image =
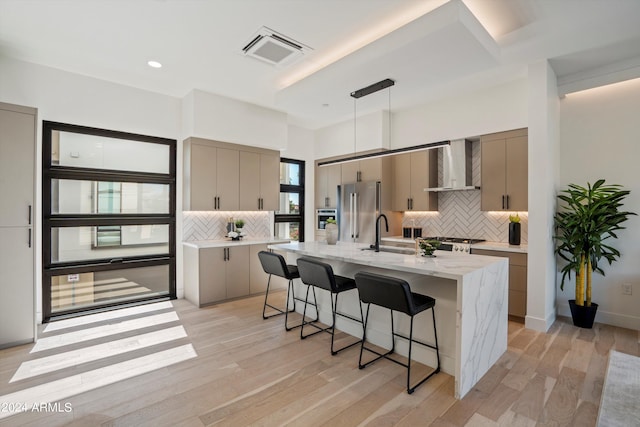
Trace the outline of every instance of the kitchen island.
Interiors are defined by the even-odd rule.
[[[428,295],[436,299],[436,318],[442,371],[455,376],[455,398],[462,398],[490,368],[507,349],[508,261],[503,258],[475,255],[453,254],[437,250],[435,258],[367,250],[369,245],[339,242],[336,246],[320,242],[306,242],[268,245],[270,249],[288,252],[289,262],[295,263],[295,257],[304,256],[319,258],[332,265],[336,274],[353,277],[356,272],[364,270],[401,278],[410,284],[412,291]],[[372,306],[366,339],[377,345],[390,348],[391,340],[388,310]],[[415,335],[418,340],[433,342],[433,335],[429,316],[416,319]],[[339,310],[359,316],[357,291],[341,294]],[[432,367],[436,366],[435,355],[420,346],[414,346],[413,358]],[[319,291],[320,317],[323,323],[330,323],[331,315],[329,296]],[[336,323],[338,329],[358,337],[362,336],[362,326],[346,320]],[[404,333],[408,332],[409,318],[399,314],[396,321],[396,329]],[[406,356],[409,348],[404,340],[397,340],[396,353]],[[299,295],[303,295],[302,285],[298,284]],[[303,307],[300,303],[296,309],[301,313]]]

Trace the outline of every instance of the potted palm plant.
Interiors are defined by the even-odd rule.
[[[626,228],[620,225],[627,220],[629,215],[637,215],[634,213],[620,210],[626,197],[631,192],[616,184],[608,185],[601,178],[592,185],[587,182],[587,188],[571,184],[557,196],[560,200],[559,210],[555,215],[556,237],[556,252],[564,262],[562,269],[561,289],[564,289],[565,279],[576,273],[575,299],[569,301],[574,325],[586,328],[592,327],[598,305],[592,302],[592,271],[605,275],[599,263],[602,258],[606,259],[610,265],[620,256],[620,252],[610,244],[610,239],[618,238],[616,231]]]

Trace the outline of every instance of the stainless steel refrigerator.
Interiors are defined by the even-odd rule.
[[[375,242],[375,224],[377,216],[380,212],[381,202],[381,183],[377,181],[372,181],[368,182],[359,182],[338,186],[338,224],[340,236],[338,240],[348,242],[355,242],[371,244]]]

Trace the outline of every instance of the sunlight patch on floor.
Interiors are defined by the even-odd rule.
[[[66,368],[102,359],[162,343],[179,339],[188,336],[182,325],[170,328],[96,345],[24,362],[20,366],[9,383]]]
[[[191,343],[177,347],[82,373],[8,394],[0,397],[0,401],[10,407],[27,409],[39,405],[43,402],[55,402],[85,392],[158,369],[180,362],[197,357],[195,350]],[[0,412],[0,419],[10,416],[17,412]]]

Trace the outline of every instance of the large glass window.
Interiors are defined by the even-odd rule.
[[[175,182],[176,141],[165,139],[50,122],[43,123],[43,312],[45,321],[55,317],[160,298],[175,298]]]
[[[279,207],[275,214],[275,236],[280,238],[287,239],[294,241],[304,241],[304,181],[305,165],[304,161],[282,158],[280,165],[280,198]]]

